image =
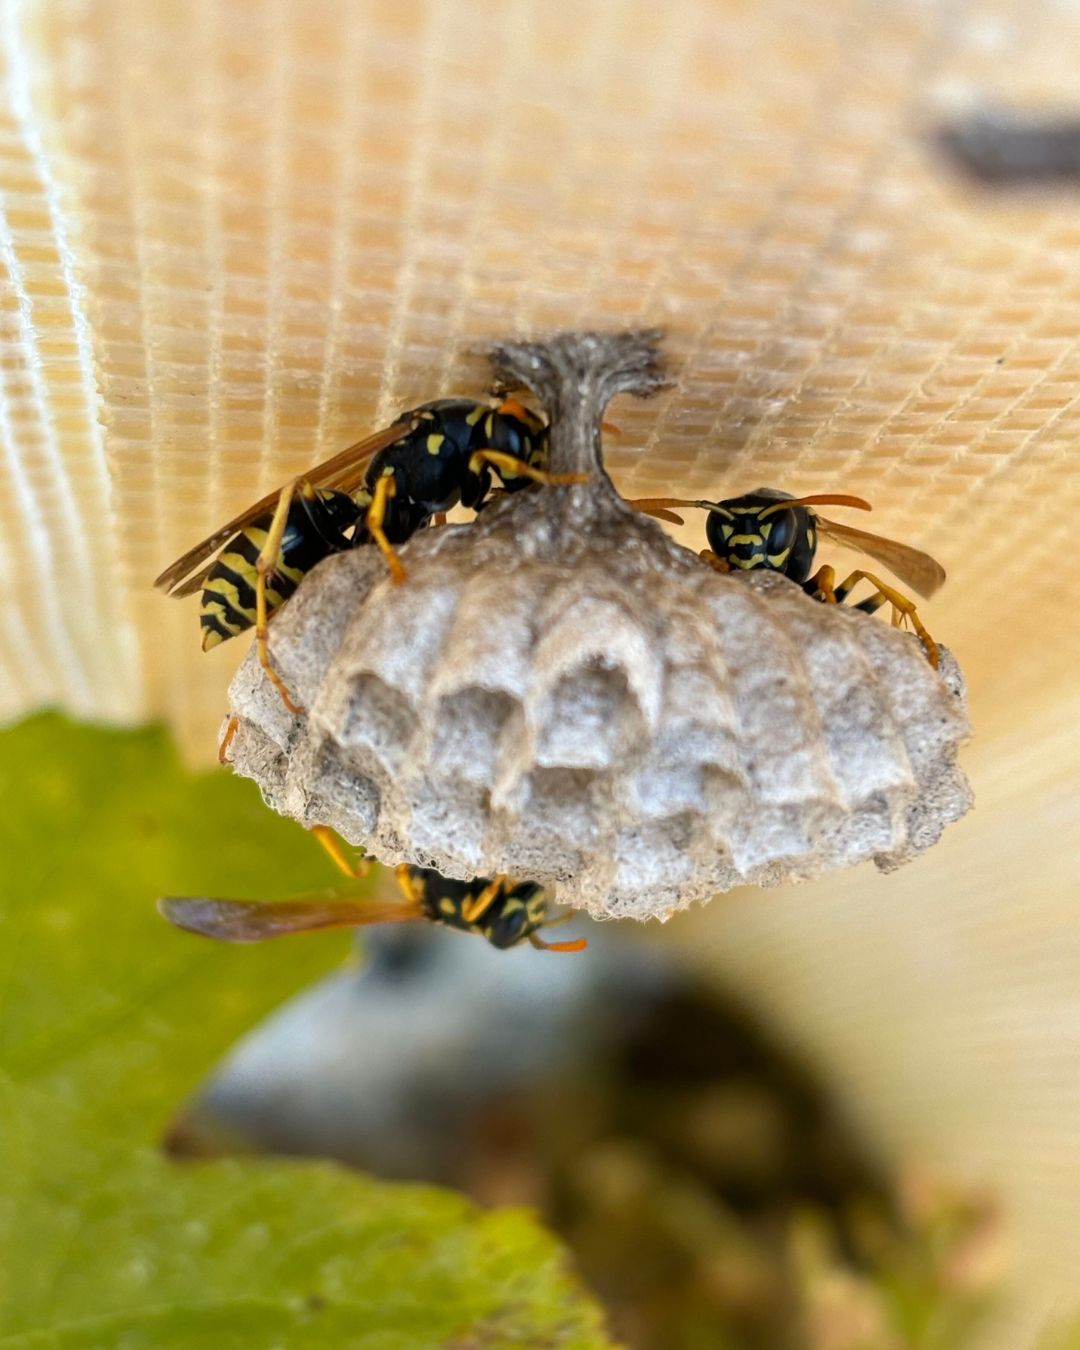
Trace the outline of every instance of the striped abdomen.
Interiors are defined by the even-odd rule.
[[[298,495],[291,504],[274,571],[267,576],[266,597],[268,616],[286,602],[307,572],[330,554],[351,547],[342,531],[355,523],[362,511],[347,494],[314,488],[309,495]],[[202,593],[200,619],[204,651],[256,625],[256,564],[272,522],[272,512],[242,529],[229,541],[208,574]]]

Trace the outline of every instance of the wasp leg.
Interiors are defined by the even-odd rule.
[[[287,485],[280,493],[270,527],[256,561],[256,621],[255,632],[259,662],[290,712],[298,716],[304,710],[292,700],[284,683],[270,661],[267,639],[268,617],[266,598],[267,578],[275,572],[292,500],[298,488],[306,486],[303,479],[296,479]]]
[[[482,449],[473,453],[468,463],[469,473],[477,474],[483,464],[488,463],[499,472],[500,476],[525,477],[542,484],[553,486],[577,484],[588,481],[590,475],[574,474],[552,474],[534,468],[519,458],[502,452],[486,449]]]
[[[920,620],[914,602],[893,587],[882,581],[874,574],[858,569],[850,574],[836,589],[838,600],[843,600],[860,579],[870,582],[876,589],[876,593],[858,608],[870,605],[875,609],[887,602],[893,606],[893,623],[899,627],[905,619],[909,621],[925,650],[929,661],[934,668],[938,668],[940,657],[938,647]]]
[[[587,947],[587,940],[583,938],[554,943],[546,942],[535,933],[529,933],[528,938],[531,945],[536,949],[558,952],[575,952],[583,950]]]
[[[506,878],[502,876],[497,876],[474,898],[462,906],[462,918],[468,923],[472,924],[478,921],[498,899],[505,889]]]
[[[836,604],[841,603],[842,597],[838,597],[835,590],[835,569],[831,566],[825,565],[820,568],[816,574],[803,584],[803,589],[811,596],[823,602]]]
[[[888,603],[887,597],[879,591],[866,599],[852,606],[852,607],[862,612],[873,614],[884,604]],[[900,626],[902,617],[899,611],[893,608],[891,621],[893,626]]]
[[[310,832],[327,853],[337,867],[346,875],[354,879],[364,878],[370,870],[370,862],[362,858],[354,862],[347,857],[336,835],[327,825],[316,825],[311,828]]]
[[[366,528],[385,557],[395,583],[402,583],[406,577],[406,571],[383,529],[388,500],[396,495],[396,483],[392,474],[386,474],[377,480],[365,520]]]
[[[409,903],[423,908],[423,904],[425,897],[423,884],[414,874],[414,869],[408,864],[402,863],[395,867],[395,878],[404,897]]]
[[[900,626],[905,619],[909,621],[923,646],[930,664],[936,669],[940,659],[938,647],[919,618],[914,602],[873,574],[861,569],[854,570],[840,585],[833,586],[834,568],[824,567],[803,587],[811,594],[827,602],[843,603],[856,584],[864,579],[876,587],[875,594],[855,607],[871,614],[887,602],[893,606],[893,625]]]
[[[732,569],[729,563],[710,549],[700,550],[700,552],[698,556],[716,571],[722,573],[730,573]]]
[[[218,748],[218,762],[223,765],[228,762],[227,752],[237,732],[239,725],[239,718],[232,714]]]

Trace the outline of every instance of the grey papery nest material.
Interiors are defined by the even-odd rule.
[[[601,916],[651,918],[743,883],[777,885],[871,859],[888,871],[927,849],[973,800],[955,755],[968,730],[961,673],[946,649],[935,672],[916,639],[863,612],[816,602],[779,574],[720,575],[620,500],[601,468],[599,422],[608,400],[620,390],[647,395],[661,386],[656,333],[616,335],[566,334],[546,342],[501,344],[493,353],[499,373],[530,387],[551,416],[551,469],[593,474],[583,486],[539,488],[494,502],[474,523],[422,531],[401,550],[408,581],[396,586],[373,546],[334,556],[312,571],[271,627],[272,660],[307,713],[292,717],[250,653],[230,688],[232,710],[240,720],[231,758],[237,771],[255,779],[271,807],[306,824],[327,824],[386,863],[408,860],[457,877],[503,873],[557,884],[559,900]]]

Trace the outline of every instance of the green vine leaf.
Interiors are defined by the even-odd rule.
[[[0,856],[5,860],[0,915],[0,1071],[81,1108],[87,1126],[146,1143],[155,1141],[176,1101],[195,1086],[212,1061],[271,1008],[349,955],[349,940],[340,934],[250,949],[231,948],[187,937],[170,928],[155,911],[159,893],[280,897],[291,892],[334,885],[333,867],[303,830],[266,810],[252,784],[223,772],[193,775],[183,770],[163,730],[111,731],[72,724],[45,713],[0,736]]]
[[[304,832],[266,811],[250,785],[223,773],[193,776],[182,770],[164,732],[82,728],[46,713],[0,735],[0,848],[4,861],[0,906],[0,1350],[302,1350],[340,1346],[355,1350],[606,1350],[602,1315],[570,1277],[558,1245],[530,1216],[517,1212],[480,1213],[459,1196],[426,1187],[380,1184],[332,1164],[246,1159],[178,1166],[147,1146],[218,1055],[267,1010],[348,955],[348,938],[332,935],[252,948],[223,947],[173,931],[158,917],[153,902],[159,893],[276,896],[335,884],[330,866]]]
[[[0,1139],[4,1140],[4,1166],[0,1171],[0,1350],[248,1350],[252,1347],[347,1347],[351,1350],[491,1350],[510,1346],[542,1350],[603,1350],[601,1318],[568,1275],[557,1242],[521,1212],[480,1213],[461,1198],[432,1188],[378,1183],[331,1164],[241,1160],[191,1166],[172,1165],[150,1150],[89,1141],[67,1111],[38,1093],[0,1082]]]

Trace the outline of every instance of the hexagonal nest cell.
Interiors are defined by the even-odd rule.
[[[492,355],[500,377],[531,389],[551,418],[551,471],[591,475],[579,486],[537,488],[496,500],[471,523],[421,531],[401,550],[408,580],[394,585],[376,548],[360,548],[328,558],[309,575],[271,627],[271,660],[307,712],[290,715],[251,652],[230,687],[231,710],[239,722],[230,754],[235,770],[256,780],[271,807],[308,825],[327,824],[383,862],[419,863],[458,877],[506,873],[557,886],[559,901],[604,916],[657,917],[740,884],[777,885],[871,859],[888,871],[928,848],[972,803],[971,791],[955,757],[968,731],[962,674],[946,649],[935,671],[916,638],[859,611],[820,603],[782,575],[759,572],[721,574],[621,500],[601,467],[600,421],[608,401],[623,390],[647,397],[664,382],[656,334],[564,334],[545,342],[500,344]]]

